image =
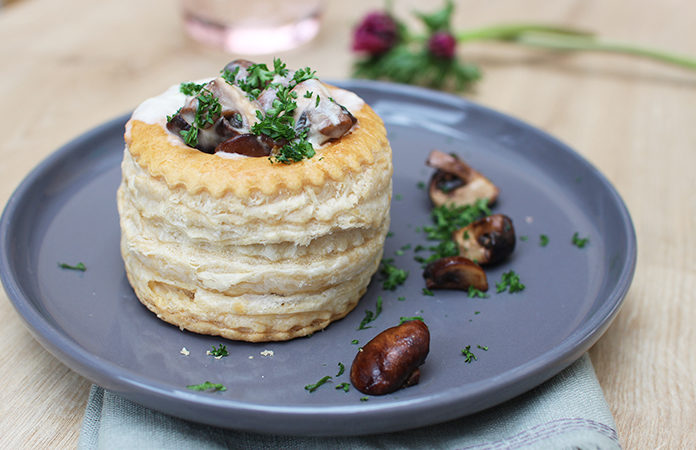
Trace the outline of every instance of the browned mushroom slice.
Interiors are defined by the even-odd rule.
[[[385,330],[380,333],[359,350],[352,364],[350,372],[350,379],[356,389],[366,394],[373,395],[384,395],[404,387],[412,386],[418,383],[420,376],[419,366],[423,365],[429,352],[430,336],[429,330],[426,324],[420,320],[411,320]]]
[[[513,252],[516,242],[514,226],[510,218],[501,214],[495,214],[475,221],[466,227],[456,230],[453,234],[453,239],[458,245],[460,255],[475,261],[479,264],[493,264],[505,259]]]
[[[425,269],[423,274],[427,289],[453,289],[468,290],[470,286],[482,291],[488,291],[488,284],[486,275],[482,268],[469,259],[462,256],[452,256],[439,259],[428,264]]]
[[[229,139],[221,143],[216,147],[215,152],[235,153],[251,157],[258,157],[269,156],[273,148],[273,141],[269,138],[265,136],[259,136],[252,134],[240,134]]]
[[[296,101],[297,107],[294,112],[294,116],[296,123],[296,128],[307,128],[307,138],[314,145],[320,145],[332,139],[339,139],[351,129],[357,120],[344,106],[335,102],[326,86],[317,79],[310,79],[298,84],[292,90],[297,97]]]
[[[358,121],[343,105],[338,105],[340,108],[340,112],[336,114],[336,120],[332,122],[326,120],[322,122],[323,126],[318,132],[331,139],[338,139],[348,132],[353,125]]]
[[[438,169],[431,178],[429,186],[429,193],[432,201],[437,207],[446,204],[453,204],[459,206],[474,204],[477,200],[485,199],[491,206],[497,199],[499,190],[491,181],[457,157],[437,150],[433,150],[426,161],[426,165]]]

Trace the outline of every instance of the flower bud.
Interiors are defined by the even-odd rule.
[[[354,32],[352,49],[355,51],[364,51],[372,55],[382,54],[392,48],[396,43],[398,39],[397,25],[393,19],[389,14],[382,12],[373,12],[365,16]]]
[[[438,31],[431,35],[428,42],[428,50],[433,56],[444,59],[453,59],[455,54],[456,45],[456,41],[450,32]]]

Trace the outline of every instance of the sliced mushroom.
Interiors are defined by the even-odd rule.
[[[513,252],[516,242],[515,230],[511,218],[501,214],[495,214],[480,219],[473,222],[466,227],[456,230],[453,234],[453,240],[457,243],[460,255],[475,261],[480,265],[494,264],[505,259]]]
[[[262,135],[259,136],[246,133],[248,134],[240,134],[220,143],[216,148],[215,152],[235,153],[251,157],[258,157],[269,156],[274,146],[274,142],[266,136]]]
[[[333,101],[330,93],[326,86],[318,80],[310,79],[298,84],[293,90],[297,97],[296,99],[297,107],[294,113],[295,122],[299,124],[302,120],[308,127],[308,140],[314,145],[320,145],[332,139],[338,139],[348,132],[358,120],[343,106]],[[317,96],[319,99],[317,104]]]
[[[439,259],[428,264],[425,269],[423,274],[427,289],[451,289],[468,290],[470,286],[482,291],[488,291],[488,284],[486,275],[481,267],[469,259],[462,256],[452,256]]]
[[[456,156],[445,153],[438,150],[433,150],[426,161],[428,166],[438,169],[431,178],[429,186],[429,193],[432,201],[437,207],[446,204],[453,204],[459,206],[472,204],[484,198],[491,206],[497,199],[500,190],[488,179]]]
[[[249,60],[241,59],[237,59],[230,62],[223,68],[222,72],[228,71],[231,73],[236,73],[235,81],[241,78],[246,78],[248,74],[246,69],[255,63]]]

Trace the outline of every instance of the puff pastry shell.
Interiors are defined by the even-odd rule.
[[[162,126],[131,119],[127,126],[121,185],[116,193],[122,233],[121,248],[127,275],[138,299],[162,320],[194,332],[253,342],[285,340],[308,335],[345,316],[355,307],[379,264],[389,223],[392,166],[391,151],[381,119],[366,103],[354,114],[359,122],[349,134],[320,148],[313,158],[289,165],[271,163],[267,158],[225,158],[200,152],[174,140]]]

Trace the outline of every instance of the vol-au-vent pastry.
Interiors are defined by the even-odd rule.
[[[391,151],[381,118],[355,94],[320,82],[308,68],[292,71],[276,58],[272,68],[242,60],[232,61],[216,78],[174,86],[161,95],[144,101],[134,112],[126,126],[122,178],[117,197],[122,235],[121,249],[127,275],[138,299],[160,319],[190,331],[252,342],[286,340],[310,334],[347,315],[355,307],[379,265],[389,224],[392,166]]]

